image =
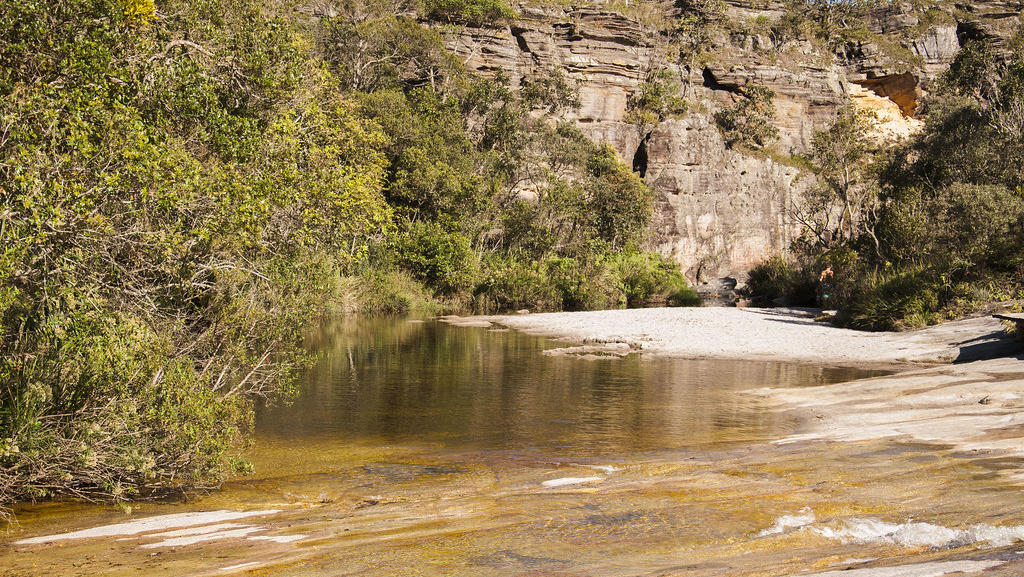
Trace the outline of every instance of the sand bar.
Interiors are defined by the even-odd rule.
[[[870,332],[845,329],[813,320],[819,311],[807,309],[705,308],[668,308],[534,314],[488,317],[471,317],[476,326],[485,320],[526,332],[567,340],[582,345],[624,343],[642,354],[690,358],[702,358],[787,361],[831,365],[866,366],[909,366],[925,364],[946,364],[954,361],[995,356],[1012,352],[1016,344],[1005,336],[1002,322],[987,316],[953,322],[920,330],[903,332]]]
[[[603,344],[619,349],[624,344],[644,356],[802,362],[818,364],[891,368],[896,374],[823,387],[762,389],[747,392],[762,397],[767,404],[804,416],[800,432],[777,443],[838,442],[884,439],[941,444],[973,454],[1024,457],[1024,341],[1006,336],[1002,322],[987,316],[961,320],[909,332],[868,332],[845,329],[814,321],[817,311],[796,309],[676,308],[540,314],[473,318],[478,324],[482,319],[523,331],[569,341],[576,345],[557,349],[558,354],[570,354],[575,347],[582,357],[592,357],[596,346]],[[1024,471],[1010,475],[1024,479]],[[602,358],[613,359],[620,355],[607,354]]]

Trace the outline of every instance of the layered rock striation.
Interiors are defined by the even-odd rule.
[[[786,164],[785,157],[808,153],[815,133],[831,125],[839,109],[851,102],[867,108],[879,118],[881,138],[900,138],[912,133],[929,91],[966,40],[989,39],[1000,48],[1019,25],[1019,2],[992,1],[961,3],[939,0],[926,10],[912,8],[909,3],[890,2],[868,16],[869,40],[822,42],[779,36],[770,26],[786,13],[782,1],[728,0],[724,24],[710,42],[716,48],[695,67],[672,50],[666,24],[685,15],[673,4],[656,4],[664,16],[651,24],[599,7],[553,8],[520,7],[520,18],[504,29],[464,29],[449,38],[448,48],[470,69],[485,75],[503,72],[515,86],[558,69],[580,83],[580,109],[564,113],[594,140],[607,141],[643,175],[658,196],[648,242],[650,247],[675,260],[691,280],[744,275],[747,270],[770,255],[785,251],[801,231],[794,218],[807,187],[814,186],[814,177]],[[767,151],[754,153],[730,149],[714,124],[713,113],[738,101],[750,85],[772,89],[776,111],[773,122],[780,135]],[[628,122],[628,100],[652,70],[670,70],[691,106],[684,118],[666,120],[653,127]]]

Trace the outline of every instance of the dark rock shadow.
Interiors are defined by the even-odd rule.
[[[978,337],[959,343],[959,352],[953,362],[953,364],[1015,356],[1019,359],[1024,358],[1021,354],[1024,350],[1024,340],[997,331],[990,334]]]

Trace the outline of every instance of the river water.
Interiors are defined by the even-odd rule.
[[[626,358],[581,359],[542,354],[562,344],[515,332],[395,319],[359,319],[325,324],[309,342],[320,361],[303,377],[300,395],[288,406],[260,409],[251,457],[256,473],[227,482],[222,490],[184,503],[143,503],[128,514],[114,507],[53,503],[19,507],[18,522],[0,546],[0,575],[232,575],[742,575],[796,575],[817,574],[930,576],[990,569],[987,574],[1017,575],[1024,521],[1019,489],[998,472],[1020,464],[957,454],[943,447],[890,442],[776,444],[799,429],[797,417],[770,410],[745,391],[765,387],[807,387],[873,376],[870,372],[792,364]],[[902,565],[894,574],[879,568]]]

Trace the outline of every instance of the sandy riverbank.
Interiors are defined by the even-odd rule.
[[[500,325],[575,343],[560,353],[587,353],[604,346],[610,354],[640,351],[641,355],[796,362],[832,365],[886,367],[898,371],[893,375],[823,387],[752,390],[769,404],[804,415],[804,425],[797,435],[777,442],[822,441],[858,441],[885,438],[947,445],[979,455],[1024,456],[1024,344],[1005,335],[1001,322],[988,316],[962,320],[914,331],[871,333],[844,329],[813,321],[813,311],[788,309],[677,308],[541,314],[463,319],[467,323]],[[1024,480],[1024,472],[1013,475]]]
[[[789,361],[829,365],[906,367],[923,364],[939,364],[1009,354],[1017,344],[1004,336],[1002,323],[990,316],[963,320],[915,331],[875,333],[845,329],[814,321],[815,311],[797,309],[712,308],[661,308],[467,318],[461,321],[471,323],[492,322],[522,331],[589,345],[616,343],[625,344],[644,355],[662,355],[675,357]]]

